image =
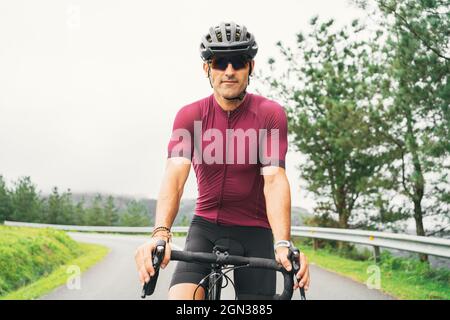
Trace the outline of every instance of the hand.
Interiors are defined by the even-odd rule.
[[[303,252],[300,252],[300,258],[299,256],[300,262],[300,269],[296,275],[296,278],[300,280],[299,282],[294,283],[294,290],[300,287],[304,287],[304,288],[306,292],[309,288],[310,284],[310,278],[309,267],[307,259]]]
[[[171,252],[171,248],[169,243],[167,242],[167,238],[163,236],[157,236],[152,238],[147,242],[138,247],[135,253],[135,260],[141,284],[147,283],[150,281],[150,277],[154,276],[155,272],[152,262],[152,252],[155,250],[157,241],[162,240],[166,241],[165,251],[165,255],[163,260],[161,264],[161,268],[164,269],[170,261]]]
[[[294,290],[300,287],[304,287],[305,290],[308,290],[310,285],[310,278],[309,267],[306,256],[300,251],[300,269],[296,275],[295,274],[296,278],[300,280],[299,283],[295,282],[294,285]],[[292,266],[288,258],[289,248],[285,247],[278,247],[275,252],[276,256],[276,260],[288,271],[292,271]]]

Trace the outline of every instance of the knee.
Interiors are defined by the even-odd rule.
[[[194,298],[194,293],[195,295],[195,300],[204,300],[205,298],[205,292],[202,286],[199,287],[197,284],[189,283],[180,283],[170,287],[168,297],[169,300],[193,300]]]

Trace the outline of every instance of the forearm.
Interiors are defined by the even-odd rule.
[[[179,209],[179,206],[182,194],[182,190],[177,190],[177,188],[167,186],[162,188],[157,200],[155,219],[155,227],[163,226],[169,228],[171,228]]]
[[[157,201],[155,217],[155,227],[165,227],[170,229],[177,214],[178,213],[180,201],[183,193],[184,186],[189,174],[190,167],[190,163],[184,163],[177,158],[170,158],[167,162],[165,171]]]
[[[266,202],[266,209],[268,218],[273,234],[275,241],[282,240],[290,240],[291,220],[291,202],[289,182],[285,176],[281,176],[276,178],[275,178],[270,182],[266,182],[264,186],[264,191]]]

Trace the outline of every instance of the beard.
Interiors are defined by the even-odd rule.
[[[246,86],[242,87],[237,87],[236,85],[236,88],[225,88],[221,87],[218,91],[223,98],[229,100],[233,100],[238,98],[242,98],[243,94],[244,96],[246,91]],[[241,100],[243,99],[238,99]]]

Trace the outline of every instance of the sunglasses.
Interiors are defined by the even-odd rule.
[[[234,70],[238,70],[242,69],[246,67],[249,60],[246,57],[242,56],[232,56],[228,57],[216,57],[211,60],[211,68],[223,71],[227,69],[229,63],[233,64],[232,65]]]

